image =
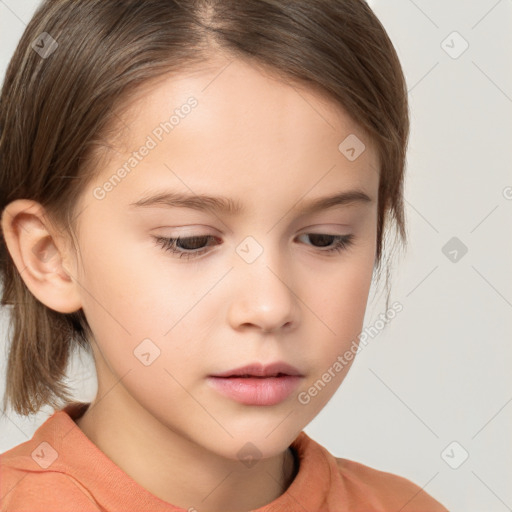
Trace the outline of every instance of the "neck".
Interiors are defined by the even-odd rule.
[[[87,437],[112,461],[140,485],[156,497],[173,505],[187,509],[193,507],[204,512],[244,512],[264,506],[282,495],[294,479],[298,470],[298,461],[291,448],[273,457],[259,460],[256,464],[246,466],[239,461],[224,458],[196,444],[180,432],[170,430],[135,402],[128,407],[124,406],[120,393],[114,390],[98,402],[93,402],[82,416],[75,421]]]

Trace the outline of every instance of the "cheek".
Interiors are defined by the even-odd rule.
[[[332,273],[330,279],[324,281],[323,292],[317,292],[313,299],[317,313],[309,330],[314,336],[304,345],[303,356],[310,366],[312,372],[297,398],[299,404],[304,407],[304,413],[313,418],[319,413],[341,385],[356,357],[358,340],[363,324],[371,281],[373,265],[371,259],[366,266],[360,261],[356,264],[341,265],[337,272]]]
[[[356,241],[354,245],[338,258],[336,262],[330,265],[326,273],[322,275],[325,299],[324,306],[330,317],[339,323],[344,323],[348,321],[357,323],[363,320],[374,270],[376,244],[371,230],[365,237]]]
[[[362,329],[373,274],[374,262],[374,244],[369,240],[367,244],[361,244],[356,248],[339,258],[339,264],[332,264],[326,274],[316,274],[315,279],[308,282],[307,287],[308,291],[304,290],[303,294],[308,297],[311,311],[314,317],[312,321],[317,325],[316,332],[316,343],[312,346],[307,347],[310,357],[317,362],[318,369],[329,366],[338,356],[346,351],[358,337]]]
[[[358,272],[354,270],[348,273],[341,273],[338,280],[334,275],[324,289],[323,296],[318,296],[319,309],[319,315],[325,324],[325,331],[337,340],[333,346],[339,347],[359,334],[363,323],[371,280],[371,272]]]
[[[198,330],[208,329],[215,317],[215,307],[207,307],[212,298],[204,297],[213,284],[198,279],[191,281],[190,275],[171,262],[149,243],[133,243],[125,237],[107,237],[90,250],[83,251],[83,267],[80,277],[83,309],[103,356],[120,377],[131,368],[140,370],[144,362],[152,361],[150,367],[153,375],[157,368],[160,375],[165,367],[173,372],[178,372],[194,359],[198,349]]]

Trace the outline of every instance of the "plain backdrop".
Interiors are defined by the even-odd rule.
[[[406,194],[409,248],[394,272],[391,302],[399,301],[404,308],[358,355],[355,364],[337,393],[305,431],[333,454],[410,478],[454,512],[504,512],[512,509],[512,374],[512,269],[512,0],[447,1],[443,0],[376,0],[370,4],[388,32],[399,54],[407,78],[412,122],[407,171]],[[31,0],[0,0],[0,75],[1,79],[22,33],[38,2]],[[45,409],[31,418],[3,414],[0,419],[0,453],[28,439],[53,410]],[[96,386],[94,367],[87,356],[73,358],[69,374],[77,399],[88,401],[94,397]],[[7,310],[0,310],[0,397],[4,389],[7,336]],[[364,326],[371,326],[386,309],[381,296],[369,302]]]

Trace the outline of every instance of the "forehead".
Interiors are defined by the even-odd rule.
[[[374,189],[378,181],[379,159],[372,141],[363,129],[349,117],[344,108],[316,89],[291,83],[259,66],[236,59],[215,61],[180,73],[170,73],[142,86],[115,116],[119,121],[117,136],[111,140],[111,161],[99,179],[107,180],[114,170],[128,161],[138,149],[151,142],[151,150],[138,161],[126,182],[120,184],[124,194],[139,193],[160,184],[200,193],[212,192],[213,187],[229,196],[228,188],[237,197],[241,191],[250,195],[258,186],[263,193],[282,186],[301,196],[321,178],[325,189],[330,183],[338,188],[346,182],[347,188],[367,184],[367,190]],[[355,141],[360,155],[355,159],[350,159],[342,152]]]
[[[278,135],[278,141],[284,141],[293,138],[299,148],[303,140],[320,141],[329,135],[327,142],[337,141],[352,133],[364,140],[366,147],[373,146],[373,142],[364,129],[350,117],[343,106],[322,92],[317,84],[307,85],[299,84],[279,75],[277,71],[262,65],[237,59],[230,60],[219,57],[180,72],[171,72],[138,87],[135,91],[120,107],[116,114],[119,149],[131,151],[139,143],[141,135],[148,134],[161,122],[165,122],[192,97],[197,99],[198,104],[186,124],[192,129],[203,128],[203,140],[229,135],[233,143],[244,136],[267,134],[269,139]],[[173,138],[177,137],[182,130],[173,130]],[[241,127],[250,132],[240,132]]]

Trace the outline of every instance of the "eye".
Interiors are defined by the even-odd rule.
[[[199,236],[170,238],[162,237],[154,237],[157,243],[161,245],[165,250],[177,255],[181,258],[192,258],[200,255],[206,252],[206,248],[203,242],[216,237],[208,235]]]
[[[180,259],[183,258],[187,259],[197,257],[208,251],[208,241],[217,238],[209,235],[198,235],[200,236],[170,238],[157,236],[153,237],[158,245],[162,246],[164,250],[177,255]],[[298,236],[306,236],[319,245],[314,247],[320,247],[319,253],[339,253],[343,251],[353,244],[354,234],[342,235],[334,235],[314,233],[305,233]],[[329,247],[323,250],[322,247]]]
[[[341,252],[346,249],[353,244],[354,234],[342,235],[334,235],[324,234],[310,233],[306,233],[299,236],[308,236],[312,240],[320,243],[319,247],[325,247],[333,243],[333,245],[327,249],[322,249],[321,252],[326,253]]]

